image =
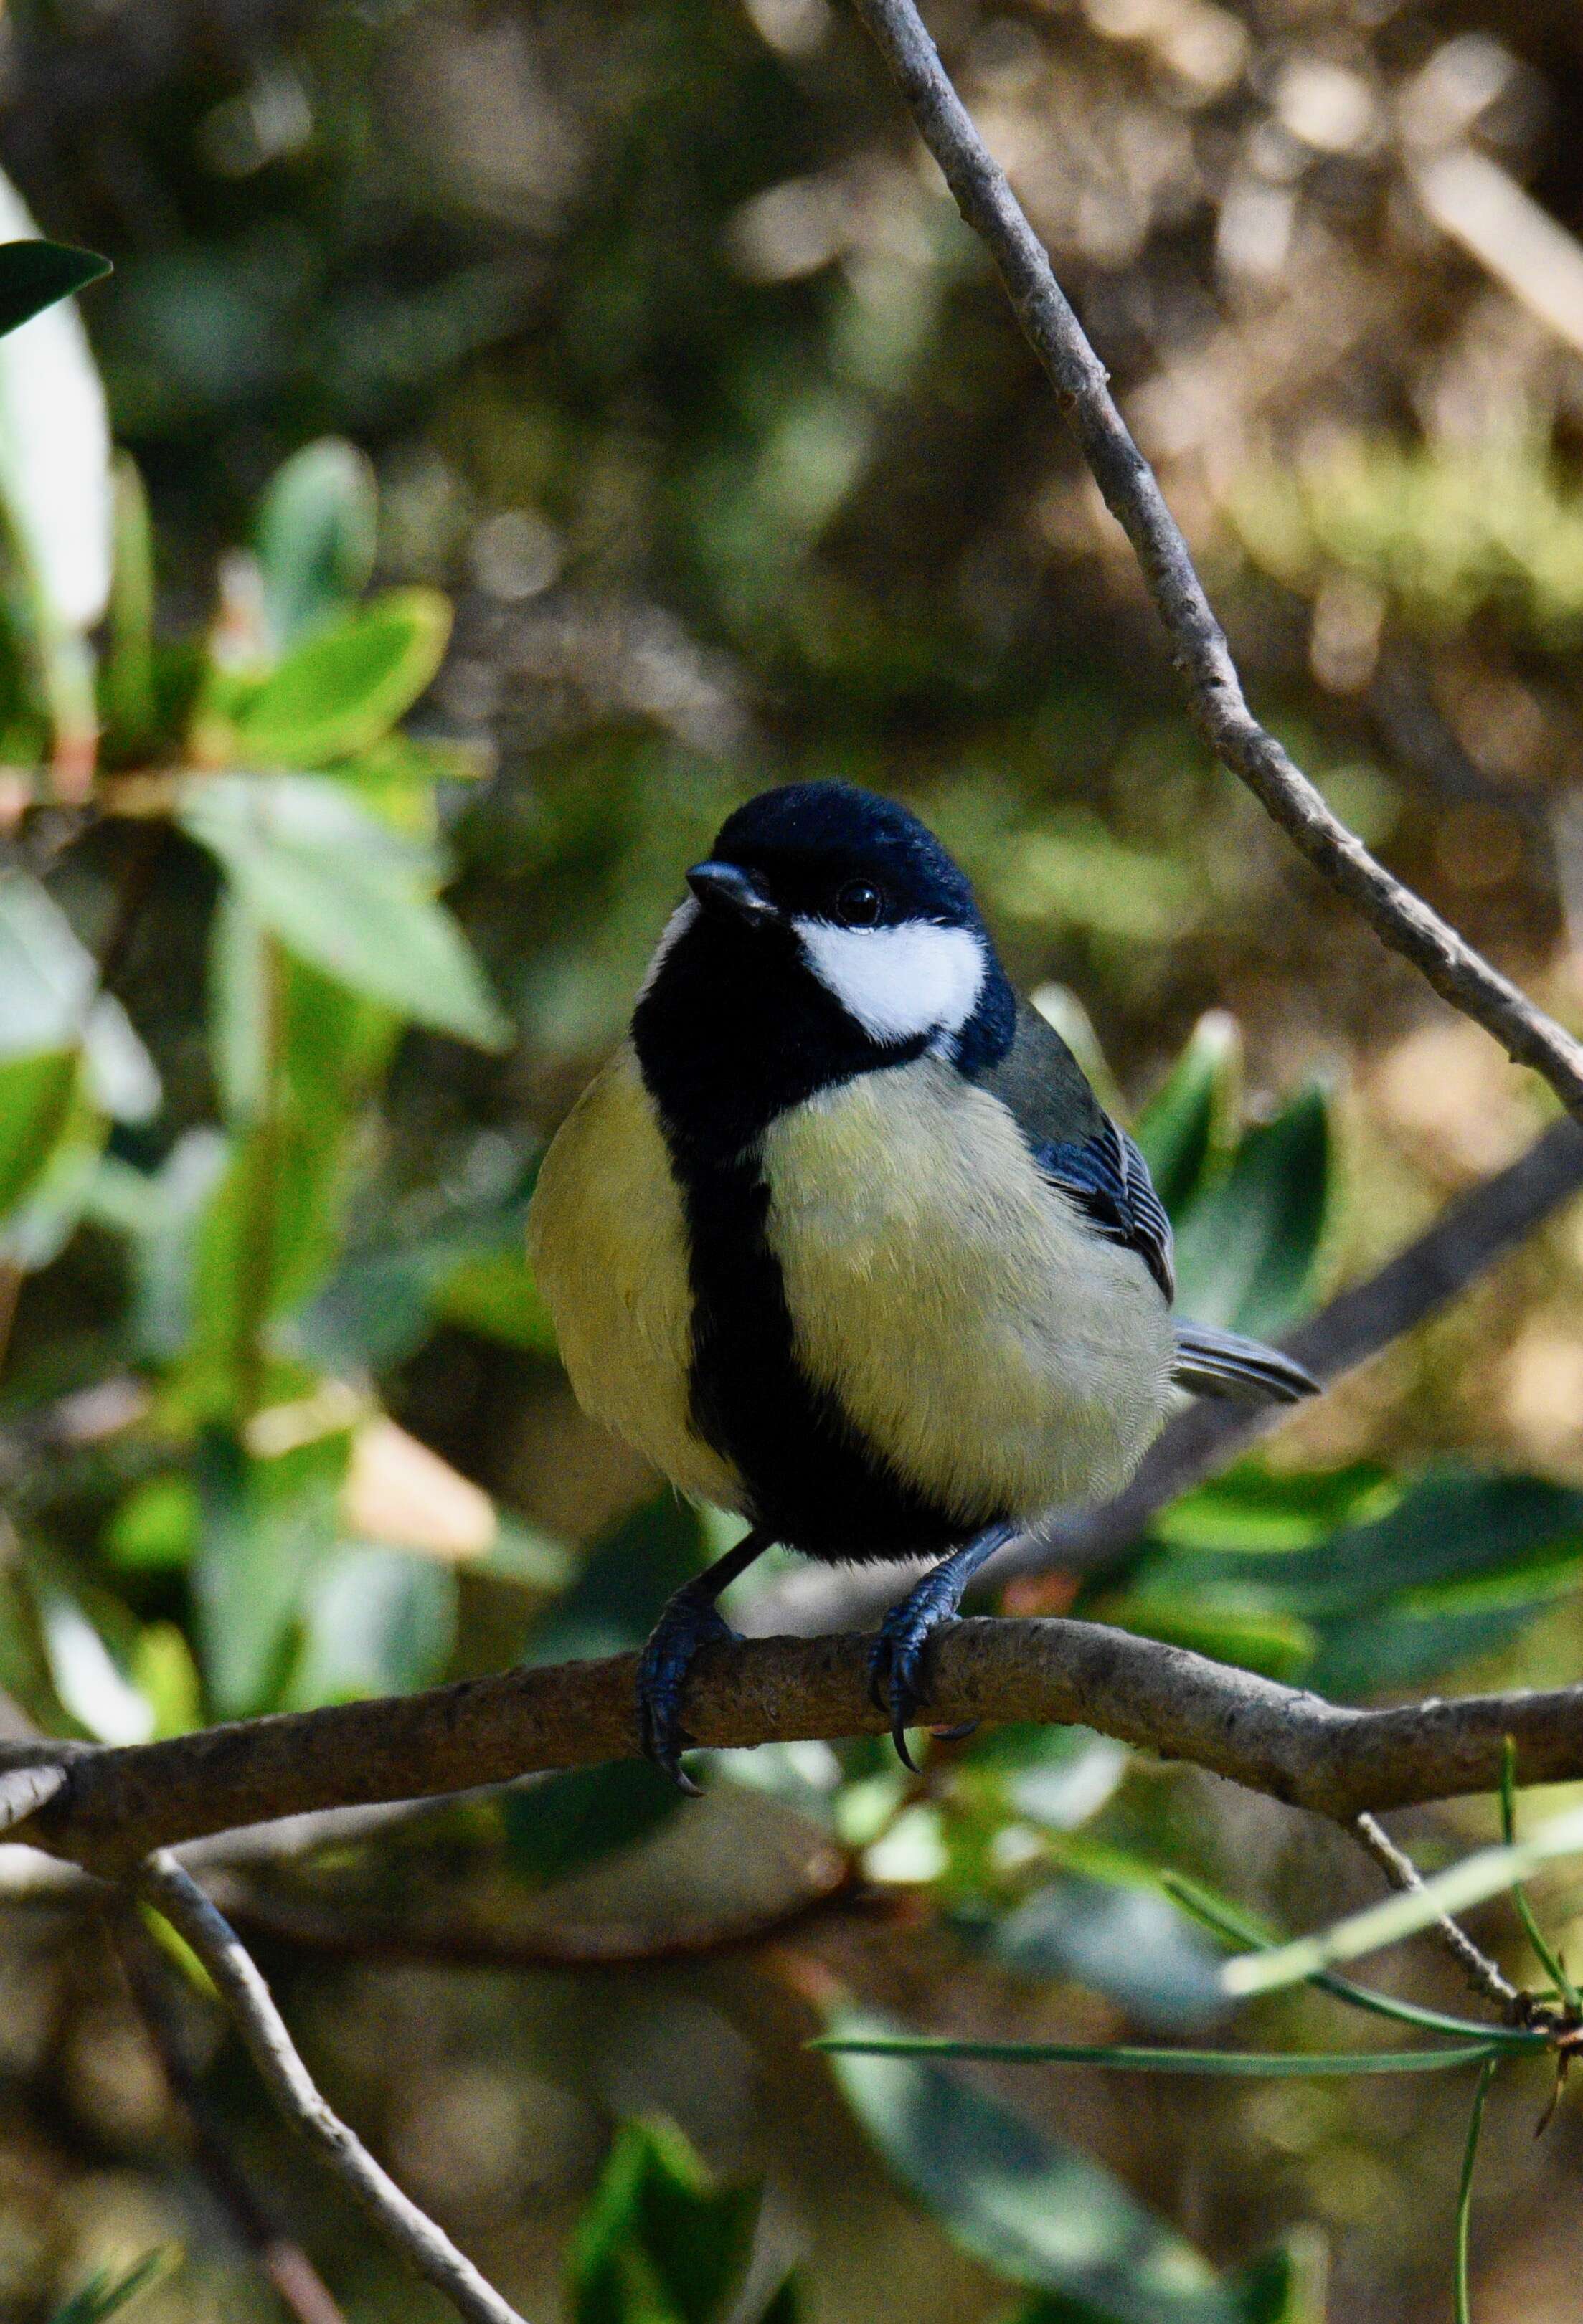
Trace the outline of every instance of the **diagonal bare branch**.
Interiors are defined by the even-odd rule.
[[[1495,1963],[1484,1954],[1455,1920],[1441,1914],[1431,1925],[1433,1932],[1462,1969],[1472,1988],[1510,2015],[1516,2014],[1523,1997]],[[1406,1892],[1421,1890],[1426,1884],[1412,1859],[1396,1845],[1375,1817],[1365,1812],[1356,1818],[1352,1831],[1395,1888]]]
[[[107,1932],[169,2090],[190,2124],[195,2161],[236,2235],[298,2324],[346,2324],[345,2316],[304,2250],[282,2228],[239,2164],[217,2120],[190,2056],[181,2018],[172,2005],[169,1972],[129,1896],[111,1890],[112,1903],[104,1916]]]
[[[1540,1073],[1572,1113],[1583,1117],[1583,1047],[1371,855],[1248,707],[1226,639],[1154,475],[1134,442],[1109,390],[1107,374],[1054,277],[1047,254],[954,88],[912,0],[853,0],[898,83],[921,138],[942,171],[963,217],[986,244],[1022,327],[1046,373],[1107,506],[1128,536],[1168,635],[1192,717],[1219,760],[1248,786],[1317,871],[1362,913],[1386,945],[1411,961],[1444,998],[1490,1032],[1515,1060]]]
[[[226,1919],[174,1858],[162,1850],[152,1856],[137,1876],[139,1889],[186,1941],[211,1977],[278,2108],[319,2152],[339,2181],[385,2237],[422,2276],[448,2296],[470,2324],[524,2324],[522,2319],[423,2212],[405,2196],[329,2107],[309,2074],[257,1968]]]

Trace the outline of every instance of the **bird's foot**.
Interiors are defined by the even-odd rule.
[[[717,1610],[712,1597],[686,1584],[669,1600],[643,1651],[637,1674],[637,1704],[640,1738],[645,1756],[687,1795],[701,1796],[699,1787],[680,1766],[680,1753],[694,1741],[680,1724],[682,1694],[690,1670],[699,1649],[711,1642],[734,1640],[736,1637]]]
[[[923,1723],[919,1715],[930,1692],[924,1665],[925,1647],[938,1630],[958,1615],[966,1578],[949,1570],[949,1562],[928,1574],[884,1617],[868,1658],[869,1693],[875,1706],[890,1714],[892,1737],[898,1755],[908,1769],[918,1772],[906,1743],[906,1729]],[[971,1732],[971,1727],[940,1730],[943,1738]]]

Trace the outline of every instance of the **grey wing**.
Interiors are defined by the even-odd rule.
[[[1144,1260],[1168,1303],[1174,1297],[1173,1246],[1170,1222],[1150,1178],[1145,1161],[1133,1139],[1106,1116],[1098,1131],[1080,1143],[1069,1142],[1036,1150],[1044,1176],[1076,1200],[1102,1236],[1136,1251]]]
[[[1008,1054],[980,1076],[983,1084],[1011,1111],[1042,1175],[1079,1205],[1099,1235],[1139,1253],[1169,1303],[1174,1289],[1171,1230],[1140,1149],[1101,1108],[1075,1056],[1047,1022],[1025,1003],[1019,1003],[1016,1033]]]

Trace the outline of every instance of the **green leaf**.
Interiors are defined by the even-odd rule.
[[[433,1558],[372,1545],[353,1545],[337,1549],[313,1573],[301,1605],[303,1643],[286,1692],[287,1708],[306,1709],[337,1702],[410,1692],[434,1683],[443,1675],[455,1641],[458,1584],[452,1569]]]
[[[428,687],[439,669],[449,634],[450,613],[446,598],[432,590],[414,588],[391,592],[304,640],[233,709],[236,757],[264,767],[317,769],[355,755],[381,740]]]
[[[181,2263],[181,2254],[177,2246],[164,2246],[150,2253],[128,2269],[118,2272],[108,2269],[99,2271],[51,2318],[51,2324],[105,2324],[106,2319],[125,2310],[132,2302],[163,2279]]]
[[[177,1571],[189,1563],[197,1548],[200,1519],[199,1498],[190,1476],[181,1471],[147,1477],[126,1495],[115,1511],[105,1535],[105,1553],[113,1563],[129,1571]]]
[[[1364,1987],[1330,1971],[1318,1971],[1307,1982],[1349,2006],[1465,2042],[1491,2042],[1503,2048],[1540,2049],[1548,2046],[1548,2037],[1542,2031],[1460,2018]],[[1187,1914],[1236,1946],[1272,1950],[1282,1941],[1254,1916],[1198,1882],[1168,1871],[1161,1876],[1162,1888]]]
[[[1395,1943],[1435,1922],[1503,1893],[1548,1861],[1583,1851],[1583,1808],[1575,1808],[1550,1821],[1524,1842],[1480,1850],[1413,1890],[1393,1896],[1316,1934],[1264,1951],[1237,1956],[1224,1966],[1221,1983],[1227,1993],[1239,1997],[1278,1989],[1313,1977],[1317,1972]]]
[[[898,2036],[855,2040],[820,2037],[809,2046],[834,2054],[891,2057],[921,2057],[1008,2063],[1068,2063],[1112,2070],[1241,2079],[1333,2078],[1440,2071],[1486,2062],[1500,2054],[1504,2045],[1493,2043],[1392,2052],[1267,2052],[981,2041],[948,2036]]]
[[[1569,1978],[1564,1961],[1551,1947],[1540,1927],[1522,1882],[1514,1883],[1511,1892],[1513,1904],[1532,1951],[1574,2020],[1583,2019],[1583,2000]],[[1514,1845],[1516,1840],[1516,1744],[1509,1734],[1503,1740],[1500,1793],[1502,1838],[1505,1844]]]
[[[1050,1831],[1073,1831],[1103,1807],[1122,1780],[1132,1757],[1125,1746],[1083,1728],[1011,1723],[981,1730],[958,1763],[976,1776],[986,1776],[999,1787],[1009,1809]]]
[[[1271,1338],[1304,1309],[1326,1221],[1329,1183],[1329,1134],[1326,1095],[1316,1087],[1295,1099],[1273,1120],[1245,1134],[1226,1172],[1188,1210],[1176,1231],[1178,1305],[1193,1319]]]
[[[1162,1201],[1174,1222],[1188,1209],[1231,1145],[1241,1081],[1241,1036],[1235,1019],[1217,1010],[1202,1016],[1168,1077],[1135,1123],[1135,1133]]]
[[[1400,1498],[1391,1472],[1375,1462],[1357,1462],[1322,1471],[1273,1470],[1258,1458],[1245,1459],[1172,1503],[1153,1524],[1152,1537],[1176,1551],[1292,1551],[1328,1538],[1346,1525],[1368,1521]]]
[[[1437,1611],[1430,1608],[1378,1611],[1327,1628],[1319,1650],[1303,1674],[1304,1683],[1335,1702],[1355,1702],[1382,1693],[1417,1688],[1472,1661],[1498,1652],[1522,1636],[1557,1591],[1552,1583],[1515,1606]],[[1576,1563],[1567,1570],[1575,1578]]]
[[[192,784],[181,811],[181,825],[219,861],[251,911],[296,954],[336,981],[415,1021],[491,1049],[505,1046],[510,1031],[459,929],[435,899],[440,869],[430,849],[401,837],[361,807],[342,784],[330,779],[283,775],[273,777],[220,776]]]
[[[98,1741],[114,1745],[143,1744],[152,1738],[155,1724],[153,1709],[119,1666],[108,1646],[79,1603],[67,1591],[46,1579],[37,1589],[39,1621],[55,1692],[65,1711]]]
[[[808,2308],[799,2274],[794,2271],[782,2283],[760,2314],[757,2324],[804,2324],[808,2315]]]
[[[47,1051],[0,1061],[0,1218],[5,1217],[33,1190],[70,1119],[78,1072],[78,1056],[71,1051]]]
[[[372,465],[359,448],[341,438],[327,438],[303,447],[274,474],[261,505],[255,542],[264,586],[265,614],[277,646],[289,649],[354,604],[372,576],[376,549],[377,491]]]
[[[1137,1635],[1185,1647],[1213,1659],[1290,1682],[1311,1664],[1318,1641],[1313,1628],[1296,1616],[1276,1610],[1198,1599],[1186,1590],[1174,1590],[1162,1584],[1098,1600],[1084,1615]]]
[[[106,624],[108,633],[100,677],[99,697],[106,730],[104,751],[111,760],[130,760],[150,741],[157,713],[154,650],[154,584],[152,528],[146,495],[139,472],[128,455],[120,452],[113,462],[112,577]]]
[[[1236,2284],[1217,2277],[1200,2255],[1097,2163],[1065,2142],[1044,2135],[935,2059],[841,2053],[831,2061],[846,2098],[898,2177],[941,2219],[955,2241],[1004,2278],[1058,2296],[1071,2324],[1251,2324],[1256,2311]],[[838,2040],[885,2039],[896,2029],[875,2014],[839,2009],[831,2015],[828,2034]]]
[[[98,991],[97,964],[79,940],[65,916],[40,882],[23,872],[0,871],[0,1060],[35,1056],[43,1052],[81,1051],[86,1065],[86,1096],[117,1119],[139,1122],[149,1118],[159,1103],[159,1083],[152,1063],[117,1002]]]
[[[469,1253],[460,1259],[435,1286],[431,1305],[436,1318],[539,1355],[553,1358],[558,1348],[553,1326],[520,1243],[511,1248]]]
[[[505,1797],[502,1810],[510,1864],[516,1876],[535,1886],[545,1886],[610,1855],[640,1843],[668,1823],[681,1803],[683,1794],[671,1780],[644,1761],[634,1760],[566,1771]]]
[[[34,239],[25,239],[0,244],[0,336],[7,335],[48,308],[111,273],[111,262],[86,249]]]
[[[1023,1978],[1068,1978],[1116,2002],[1142,2022],[1173,2031],[1190,2031],[1223,2015],[1226,2005],[1218,1982],[1219,1955],[1153,1886],[1109,1882],[1074,1873],[1062,1875],[1035,1891],[995,1924],[987,1950],[997,1965]]]
[[[1485,2066],[1475,2090],[1460,2172],[1456,2220],[1455,2311],[1457,2324],[1472,2324],[1468,2274],[1469,2244],[1472,2188],[1488,2088],[1495,2069],[1495,2061],[1492,2058]]]
[[[625,2124],[574,2239],[568,2274],[573,2324],[718,2324],[737,2292],[745,2273],[762,2198],[758,2185],[716,2190],[680,2131],[662,2119]]]
[[[702,1520],[696,1508],[666,1490],[621,1520],[594,1544],[576,1581],[533,1629],[523,1659],[531,1665],[597,1657],[625,1651],[643,1645],[669,1597],[708,1562]]]
[[[332,1555],[337,1537],[338,1494],[347,1467],[347,1440],[344,1434],[327,1435],[273,1460],[252,1460],[228,1433],[210,1426],[200,1434],[198,1471],[203,1531],[193,1575],[199,1639],[208,1694],[218,1717],[243,1717],[274,1707],[287,1671],[295,1626],[310,1582]]]
[[[1281,1675],[1296,1675],[1335,1700],[1417,1683],[1510,1639],[1574,1577],[1583,1558],[1583,1496],[1543,1480],[1441,1469],[1419,1479],[1384,1515],[1289,1549],[1164,1545],[1136,1563],[1128,1591],[1084,1600],[1081,1611]],[[1228,1529],[1258,1538],[1257,1517],[1234,1515]],[[1283,1625],[1291,1648],[1284,1662],[1277,1653]],[[1213,1522],[1213,1499],[1205,1504],[1202,1530]],[[1263,1626],[1271,1626],[1268,1647],[1260,1648]],[[1305,1479],[1289,1480],[1300,1494]]]

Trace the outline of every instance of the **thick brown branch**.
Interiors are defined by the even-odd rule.
[[[1384,942],[1416,965],[1439,992],[1490,1032],[1514,1059],[1538,1071],[1573,1113],[1583,1115],[1583,1048],[1379,862],[1339,820],[1280,744],[1251,715],[1226,641],[1157,480],[1132,438],[1108,388],[1107,375],[1054,277],[1047,254],[948,77],[912,0],[853,0],[896,79],[921,137],[943,172],[962,215],[989,249],[1023,329],[1042,365],[1109,509],[1128,536],[1170,639],[1192,716],[1218,758],[1248,786],[1319,872],[1364,915]]]
[[[1141,1748],[1192,1762],[1290,1803],[1337,1818],[1495,1788],[1505,1733],[1518,1739],[1525,1783],[1583,1779],[1583,1688],[1355,1711],[1163,1644],[1083,1621],[995,1619],[962,1622],[940,1637],[930,1715],[949,1723],[976,1720],[1086,1724]],[[634,1657],[629,1655],[488,1677],[428,1692],[220,1727],[142,1747],[69,1747],[64,1787],[26,1825],[27,1839],[106,1874],[125,1876],[149,1849],[271,1817],[498,1783],[523,1773],[634,1756]],[[755,1640],[705,1650],[690,1690],[689,1725],[706,1746],[734,1746],[883,1731],[886,1722],[867,1697],[865,1638],[847,1635],[810,1640]],[[26,1752],[32,1766],[44,1745],[0,1748],[0,1770]]]

